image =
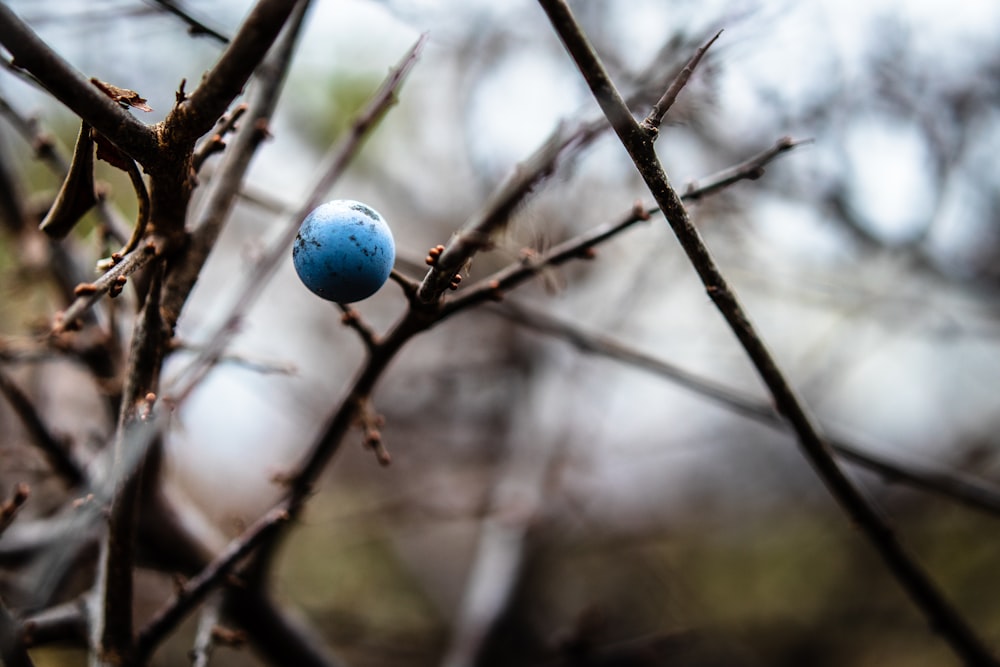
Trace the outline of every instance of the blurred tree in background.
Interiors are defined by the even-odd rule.
[[[572,10],[632,111],[642,120],[690,59],[720,30],[658,129],[657,154],[707,246],[848,475],[942,595],[916,604],[901,569],[840,511],[796,447],[796,437],[683,252],[546,14],[553,2],[48,0],[0,3],[0,522],[0,649],[7,665],[864,665],[984,664],[974,647],[1000,652],[997,416],[1000,412],[1000,191],[993,150],[1000,147],[1000,7],[983,0],[943,10],[932,3],[724,2],[578,0]],[[395,282],[364,303],[337,308],[305,291],[290,266],[290,241],[305,211],[332,197],[365,200],[393,227],[398,249]],[[53,204],[83,196],[85,213],[64,239],[50,231],[79,217]],[[91,135],[98,141],[93,184],[81,177]],[[955,623],[931,629],[935,612]]]

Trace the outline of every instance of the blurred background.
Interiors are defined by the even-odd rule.
[[[957,665],[831,500],[787,435],[638,365],[579,351],[564,336],[523,325],[501,304],[466,312],[412,341],[383,377],[374,399],[393,464],[382,469],[353,432],[282,556],[278,594],[300,609],[349,665],[517,664],[828,665]],[[691,205],[690,212],[777,359],[824,428],[870,452],[998,483],[1000,402],[1000,185],[993,151],[1000,148],[1000,5],[990,0],[957,3],[792,1],[583,0],[571,3],[613,76],[626,93],[669,76],[718,29],[725,29],[668,117],[657,148],[678,189],[763,151],[782,136],[811,140],[767,167],[766,174]],[[546,140],[561,121],[594,119],[600,112],[538,6],[530,1],[315,1],[268,142],[256,157],[244,194],[181,320],[180,340],[195,350],[225,315],[239,283],[309,190],[323,154],[421,32],[430,40],[395,106],[330,197],[363,200],[382,212],[394,231],[402,271],[419,278],[424,255],[474,214],[508,173]],[[302,456],[362,360],[364,348],[333,306],[314,297],[296,280],[289,257],[242,324],[230,356],[179,411],[168,441],[167,484],[172,495],[201,512],[220,536],[233,536],[281,496],[275,480]],[[601,245],[595,259],[555,269],[508,297],[523,319],[553,318],[584,335],[600,335],[760,402],[768,398],[738,344],[707,297],[661,216]],[[12,0],[7,3],[79,70],[146,96],[155,123],[170,109],[181,78],[196,82],[223,49],[150,2],[139,0]],[[958,607],[994,648],[1000,648],[1000,533],[995,516],[849,468]],[[520,211],[493,250],[474,260],[468,282],[624,214],[649,196],[617,139],[608,134],[559,169]],[[79,446],[97,446],[112,432],[90,378],[62,362],[18,365],[47,417]],[[32,279],[22,249],[0,236],[0,334],[23,337],[61,306],[52,290]],[[13,76],[0,76],[1,97],[72,147],[77,123],[60,105]],[[59,188],[8,122],[0,121],[0,150],[30,198]],[[40,482],[47,470],[17,446],[25,438],[6,404],[0,404],[4,479]],[[219,33],[233,34],[251,2],[189,0],[181,6]],[[357,309],[381,332],[406,308],[391,283]],[[127,218],[135,207],[127,180],[107,168],[100,173]],[[37,650],[38,665],[81,664],[73,651]],[[185,664],[186,634],[157,654],[160,664]],[[94,220],[69,241],[99,258]],[[219,665],[258,664],[248,650],[220,649]],[[154,609],[170,587],[150,573],[145,600]],[[181,349],[168,367],[168,376],[191,356]]]

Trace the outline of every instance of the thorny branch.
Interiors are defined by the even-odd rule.
[[[128,276],[147,265],[163,251],[162,239],[154,238],[122,257],[119,262],[92,283],[82,283],[75,288],[76,299],[63,313],[58,314],[53,325],[53,333],[59,333],[73,329],[80,317],[105,294],[118,295],[125,286]]]
[[[607,73],[598,56],[564,0],[539,0],[553,27],[577,66],[663,212],[710,296],[744,348],[748,356],[771,393],[778,411],[786,418],[797,436],[802,452],[839,504],[882,558],[889,570],[934,627],[950,645],[953,651],[970,665],[994,665],[998,663],[981,640],[945,598],[925,572],[904,549],[882,517],[838,466],[817,427],[755,329],[689,217],[680,197],[669,183],[653,147],[654,134],[635,120]]]
[[[126,153],[144,164],[156,160],[158,150],[156,134],[152,129],[137,119],[101,91],[51,49],[5,4],[0,4],[0,43],[12,54],[14,65],[31,73],[51,94]]]
[[[487,301],[500,300],[505,293],[549,267],[558,266],[572,259],[588,259],[588,252],[595,246],[639,222],[649,220],[650,216],[661,211],[657,206],[646,206],[639,202],[618,221],[600,226],[586,233],[568,240],[535,257],[510,265],[470,286],[442,305],[442,318]],[[785,137],[778,140],[774,146],[761,152],[740,164],[704,178],[704,184],[699,187],[691,187],[683,199],[699,199],[709,193],[714,193],[741,180],[758,178],[763,172],[765,166],[785,152],[805,143]]]
[[[307,500],[315,484],[393,358],[409,340],[463,309],[499,298],[543,269],[577,258],[662,208],[718,305],[730,321],[817,469],[881,550],[906,585],[919,587],[922,574],[902,553],[886,527],[865,517],[874,511],[840,481],[822,440],[736,302],[687,218],[681,199],[696,200],[742,179],[759,178],[768,162],[800,143],[786,138],[749,160],[689,188],[681,198],[671,189],[651,150],[664,115],[717,35],[695,53],[642,123],[637,123],[562,3],[542,1],[613,124],[656,197],[658,207],[636,206],[623,218],[500,271],[448,299],[444,294],[473,254],[490,246],[491,238],[558,164],[608,127],[604,119],[559,132],[501,186],[480,212],[442,248],[431,253],[431,268],[420,285],[393,272],[409,301],[407,311],[387,334],[380,336],[351,310],[345,310],[346,324],[357,331],[369,351],[347,394],[333,410],[291,478],[287,497],[193,576],[135,638],[131,631],[132,522],[129,509],[139,493],[142,454],[118,470],[121,488],[112,499],[110,527],[97,603],[103,609],[95,628],[95,645],[106,662],[144,663],[167,634],[237,567],[251,559],[240,573],[244,586],[224,589],[221,604],[272,662],[285,664],[335,665],[317,642],[270,598],[265,578],[275,546]],[[267,129],[295,37],[308,3],[260,0],[216,65],[191,95],[179,91],[177,105],[163,124],[147,127],[98,92],[36,37],[6,6],[0,4],[0,40],[14,56],[13,65],[26,71],[102,134],[145,167],[150,177],[150,198],[139,220],[150,219],[152,232],[139,225],[126,250],[146,240],[93,283],[84,283],[54,331],[68,331],[103,293],[114,293],[134,270],[152,265],[152,278],[135,334],[116,447],[154,452],[169,418],[157,395],[160,365],[171,347],[168,338],[236,196],[248,164]],[[342,142],[330,154],[312,194],[289,219],[289,229],[261,261],[220,328],[193,361],[170,395],[174,405],[183,400],[222,354],[239,321],[287,249],[299,220],[324,197],[391,103],[424,44],[422,37],[391,74]],[[187,208],[197,169],[207,155],[224,147],[219,136],[195,143],[224,114],[256,68],[259,86],[190,234],[186,233]],[[30,618],[23,630],[65,638],[83,632],[87,618],[80,604]],[[966,656],[978,656],[975,640],[931,589],[920,603]],[[691,387],[775,426],[782,422],[773,410],[690,380]],[[582,349],[604,354],[609,349],[577,333],[565,335]],[[838,452],[879,470],[877,460],[832,442]],[[237,106],[217,128],[220,135],[231,129],[242,108]],[[256,66],[284,26],[287,33],[261,67]],[[177,13],[197,32],[209,30],[182,12]],[[907,469],[891,463],[882,470],[895,473]],[[13,665],[23,658],[4,654]],[[155,0],[169,10],[175,3]]]
[[[139,632],[136,642],[136,651],[140,662],[147,660],[155,649],[175,628],[177,624],[201,602],[222,579],[231,573],[240,560],[250,553],[290,518],[286,509],[279,507],[267,513],[233,542],[211,563],[195,577],[189,580],[175,593],[174,598],[158,611],[145,627]]]
[[[723,31],[719,30],[706,44],[698,48],[653,107],[646,118],[642,122],[643,128],[648,132],[657,132],[667,112],[672,106],[680,92],[688,82],[704,55],[720,36]]]
[[[454,298],[428,304],[413,294],[406,312],[391,330],[381,338],[367,342],[368,352],[364,366],[358,371],[347,393],[330,415],[306,458],[291,478],[288,506],[293,518],[297,515],[320,473],[336,453],[355,419],[358,406],[365,405],[381,376],[397,353],[413,338],[462,309],[484,301],[497,299],[505,289],[509,289],[537,274],[542,266],[559,264],[574,258],[585,258],[590,248],[613,237],[638,221],[648,219],[648,212],[638,204],[623,220],[600,227],[587,234],[555,247],[534,262],[519,262],[485,280]],[[482,247],[482,240],[476,232],[483,230],[478,221],[489,221],[489,232],[506,223],[513,208],[524,202],[533,190],[524,184],[535,184],[554,169],[556,157],[570,145],[581,146],[581,136],[588,137],[598,129],[589,122],[572,141],[567,141],[559,131],[496,192],[482,212],[457,237],[469,234],[464,240],[454,241],[455,253],[468,257]],[[265,563],[276,546],[276,541],[263,546],[257,556]],[[439,262],[446,250],[434,249],[430,259]],[[771,155],[760,160],[766,164],[781,152],[767,151]],[[413,289],[409,281],[398,278],[403,290]],[[432,284],[434,269],[425,277],[424,286]],[[266,572],[266,567],[260,566],[255,571]],[[708,177],[707,182],[714,183],[716,177]],[[781,140],[793,147],[796,142]],[[276,539],[283,533],[275,533]]]

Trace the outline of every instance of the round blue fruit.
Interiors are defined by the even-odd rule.
[[[365,299],[379,290],[389,277],[395,258],[395,245],[390,229],[381,215],[369,206],[353,200],[334,200],[317,207],[304,220],[296,237],[293,248],[293,263],[298,275],[307,288],[320,297],[337,303],[351,303]]]

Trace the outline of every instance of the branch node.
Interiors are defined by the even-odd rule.
[[[490,290],[489,299],[495,302],[500,302],[504,300],[505,295],[501,288],[500,280],[493,279],[487,284]]]
[[[383,442],[381,430],[385,423],[384,417],[376,412],[370,398],[365,397],[358,400],[358,406],[355,419],[363,434],[363,444],[365,448],[373,451],[379,464],[383,466],[391,465],[391,456]]]
[[[636,200],[633,205],[631,214],[636,220],[648,221],[651,217],[647,208],[642,200]]]
[[[429,250],[424,262],[429,266],[435,266],[439,258],[444,251],[445,247],[439,244]]]
[[[337,304],[342,311],[341,323],[354,330],[359,336],[369,351],[375,348],[378,344],[378,337],[372,327],[366,323],[358,311],[347,304]]]
[[[211,634],[213,641],[221,645],[233,648],[237,648],[245,644],[248,638],[246,632],[242,630],[229,628],[219,625],[217,625],[212,628]]]
[[[419,303],[419,299],[417,298],[418,284],[398,271],[393,269],[390,274],[390,278],[399,285],[408,301],[411,305]]]

